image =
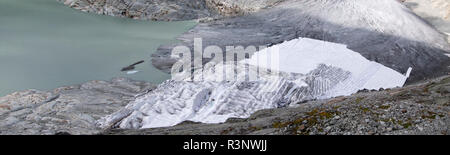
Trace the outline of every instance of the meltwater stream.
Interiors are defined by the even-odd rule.
[[[164,81],[170,76],[154,68],[149,61],[151,54],[158,46],[175,42],[175,37],[186,31],[195,25],[193,21],[181,22],[162,22],[140,21],[85,13],[65,6],[55,0],[0,0],[0,97],[13,92],[29,89],[49,90],[62,86],[78,84],[92,80],[108,80],[114,77],[129,77],[136,80],[143,80],[156,83]],[[147,60],[135,68],[141,72],[129,76],[124,72],[120,72],[121,68],[141,60]]]

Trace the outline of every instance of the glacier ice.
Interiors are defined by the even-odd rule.
[[[313,99],[322,99],[351,94],[363,89],[373,89],[399,87],[403,86],[410,73],[412,68],[404,75],[373,61],[368,60],[358,53],[348,49],[346,45],[305,38],[297,38],[262,50],[252,55],[250,59],[238,62],[235,69],[237,73],[237,80],[231,81],[216,81],[212,80],[196,81],[180,81],[168,80],[159,85],[156,89],[146,94],[142,95],[122,109],[97,121],[101,128],[130,128],[135,129],[172,126],[187,120],[206,123],[220,123],[231,117],[244,118],[250,116],[253,112],[263,109],[284,107],[290,104]],[[277,48],[280,61],[277,74],[272,74],[276,71],[259,70],[260,76],[258,80],[252,81],[245,80],[245,64],[262,68],[270,68],[263,64],[257,63],[257,59],[268,57],[273,52],[272,48]],[[203,75],[206,79],[216,76],[214,67],[223,67],[235,63],[225,62],[206,69]],[[256,71],[255,67],[250,67],[250,72]]]

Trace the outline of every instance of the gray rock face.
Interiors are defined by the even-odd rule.
[[[154,86],[148,83],[133,81],[123,78],[116,78],[111,81],[92,81],[80,85],[63,87],[50,91],[28,90],[11,94],[0,98],[0,134],[55,134],[60,132],[64,132],[72,134],[94,134],[100,132],[96,126],[95,121],[100,118],[110,114],[120,109],[133,100],[137,94],[152,89]]]
[[[176,60],[170,57],[171,50],[176,46],[181,45],[193,48],[193,38],[203,38],[203,47],[214,45],[221,47],[224,51],[226,46],[236,46],[241,45],[245,47],[250,45],[257,46],[278,43],[300,37],[304,37],[345,44],[352,50],[358,52],[368,59],[382,64],[402,73],[410,67],[414,69],[408,82],[414,82],[428,78],[448,74],[450,67],[450,58],[443,54],[450,52],[450,47],[444,35],[431,26],[426,22],[400,3],[394,0],[381,0],[377,1],[369,0],[285,0],[270,8],[248,15],[218,20],[207,23],[202,23],[178,38],[185,42],[177,44],[164,46],[159,48],[157,53],[153,55],[152,64],[162,70],[168,71]]]
[[[282,0],[254,0],[250,1],[246,0],[58,0],[71,7],[79,10],[101,14],[122,17],[127,17],[135,19],[165,21],[189,20],[210,17],[216,18],[222,16],[235,16],[257,11],[262,8],[265,8],[273,5]]]
[[[259,11],[259,10],[272,7],[277,4],[285,0],[205,0],[208,7],[211,11],[219,14],[225,16],[236,16],[243,15]]]
[[[122,17],[126,17],[135,19],[150,20],[168,21],[181,20],[188,20],[202,18],[206,17],[213,16],[208,9],[206,5],[205,1],[193,0],[128,0],[60,0],[65,4],[73,8],[88,12],[113,16]]]

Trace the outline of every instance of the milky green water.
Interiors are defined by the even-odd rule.
[[[154,68],[149,60],[152,53],[161,45],[176,42],[174,38],[195,25],[193,21],[183,22],[160,22],[142,21],[85,13],[65,6],[55,0],[0,0],[0,96],[17,91],[32,89],[49,90],[62,86],[78,84],[92,80],[109,80],[114,77],[129,77],[136,80],[143,80],[155,83],[159,83],[169,78],[170,76]],[[146,62],[135,67],[142,72],[131,75],[120,72],[120,68],[144,59]]]

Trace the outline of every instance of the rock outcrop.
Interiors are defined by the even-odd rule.
[[[123,78],[116,78],[111,81],[92,81],[79,85],[63,87],[50,91],[28,90],[14,93],[0,98],[0,135],[11,134],[56,134],[60,133],[79,134],[94,134],[100,131],[96,124],[97,120],[122,108],[135,98],[135,96],[146,91],[150,90],[155,87],[149,83],[133,81]]]
[[[192,0],[125,0],[60,0],[66,5],[73,8],[78,9],[82,11],[113,16],[120,17],[126,17],[135,19],[148,20],[169,21],[184,20],[188,20],[214,16],[208,9],[205,2],[206,1]]]
[[[59,0],[70,7],[88,12],[113,16],[145,20],[168,21],[190,20],[204,18],[214,18],[232,16],[241,15],[257,11],[263,8],[272,6],[282,0],[254,0],[250,1],[246,0]]]
[[[208,7],[212,12],[215,12],[223,16],[229,17],[232,16],[238,16],[248,14],[259,11],[259,10],[272,7],[277,4],[285,0],[205,0]]]

